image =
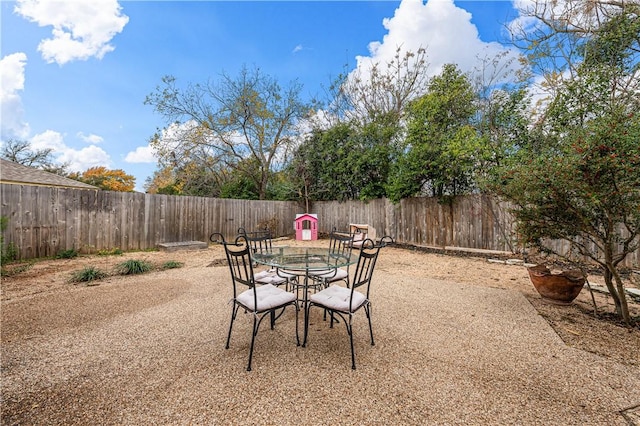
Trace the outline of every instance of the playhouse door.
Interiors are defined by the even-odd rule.
[[[311,238],[312,236],[311,229],[303,229],[302,232],[302,240],[310,240],[313,238]]]

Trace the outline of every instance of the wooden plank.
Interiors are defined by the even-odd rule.
[[[158,244],[159,251],[165,251],[170,252],[182,250],[194,250],[205,249],[209,246],[206,242],[198,241],[185,241],[183,242],[174,242],[162,243]]]

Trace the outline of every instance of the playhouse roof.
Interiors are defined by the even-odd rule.
[[[317,214],[312,214],[307,213],[303,214],[296,214],[296,221],[303,220],[310,220],[317,221]]]

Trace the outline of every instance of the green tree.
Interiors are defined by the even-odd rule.
[[[430,81],[427,94],[411,103],[408,110],[407,121],[407,135],[404,148],[395,165],[388,189],[389,198],[396,202],[405,197],[427,194],[438,197],[453,196],[465,193],[476,187],[474,171],[483,157],[487,155],[484,142],[474,125],[476,95],[469,80],[455,65],[447,64],[440,75],[433,77]]]
[[[589,2],[590,8],[584,9],[582,3],[570,1],[564,4],[566,13],[551,20],[544,14],[538,16],[538,42],[532,37],[529,58],[537,69],[558,73],[547,68],[552,58],[545,57],[540,45],[552,46],[569,42],[575,49],[565,59],[561,69],[571,69],[571,74],[555,82],[552,100],[545,108],[542,118],[532,132],[534,143],[524,143],[520,152],[495,178],[492,187],[497,193],[514,204],[514,213],[518,221],[518,231],[524,244],[574,260],[578,256],[590,259],[600,266],[617,312],[628,324],[631,320],[619,268],[628,254],[640,248],[640,121],[639,77],[640,11],[638,3]],[[557,239],[569,241],[571,249],[568,253],[555,251],[549,241]],[[556,21],[562,16],[564,21]]]
[[[474,124],[487,147],[484,156],[480,157],[475,173],[478,180],[483,182],[494,167],[502,165],[505,160],[517,152],[519,144],[530,143],[527,139],[531,122],[532,105],[529,90],[531,79],[531,74],[523,63],[521,56],[517,56],[511,51],[506,50],[493,56],[478,57],[478,65],[473,71],[470,78],[476,94],[476,116],[474,120]]]
[[[638,10],[640,6],[637,1],[581,0],[567,0],[560,2],[551,2],[547,0],[535,0],[531,2],[521,2],[519,9],[520,19],[510,26],[511,37],[515,45],[526,53],[527,65],[534,74],[542,78],[542,83],[537,86],[537,90],[545,90],[549,96],[539,100],[540,119],[544,119],[544,112],[547,104],[563,86],[564,82],[574,80],[578,75],[580,66],[586,61],[604,63],[614,60],[622,61],[635,71],[628,70],[630,76],[637,73],[638,56],[640,52],[640,31],[638,27]],[[594,37],[605,32],[606,37]]]
[[[235,79],[224,73],[218,83],[188,85],[186,89],[179,88],[174,77],[164,77],[160,86],[146,98],[145,104],[150,105],[171,124],[172,132],[156,133],[151,141],[160,156],[167,163],[205,158],[208,163],[214,165],[224,173],[231,170],[239,174],[257,188],[257,197],[265,199],[272,173],[280,167],[287,150],[297,135],[296,124],[310,112],[310,106],[300,100],[301,85],[295,80],[286,88],[282,88],[275,79],[256,69],[243,68]]]
[[[290,169],[290,176],[299,183],[299,197],[306,200],[364,200],[383,197],[390,164],[390,139],[397,131],[393,128],[372,123],[361,128],[347,123],[340,123],[326,130],[316,129],[296,151]]]

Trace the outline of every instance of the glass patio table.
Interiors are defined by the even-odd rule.
[[[278,275],[291,280],[298,296],[301,288],[303,295],[297,299],[303,303],[305,324],[306,324],[307,306],[309,298],[309,288],[318,289],[323,283],[314,281],[308,273],[313,272],[327,271],[326,276],[339,268],[354,264],[357,260],[357,256],[353,255],[349,256],[331,253],[328,247],[281,246],[267,252],[255,253],[251,256],[255,262],[275,269]]]

